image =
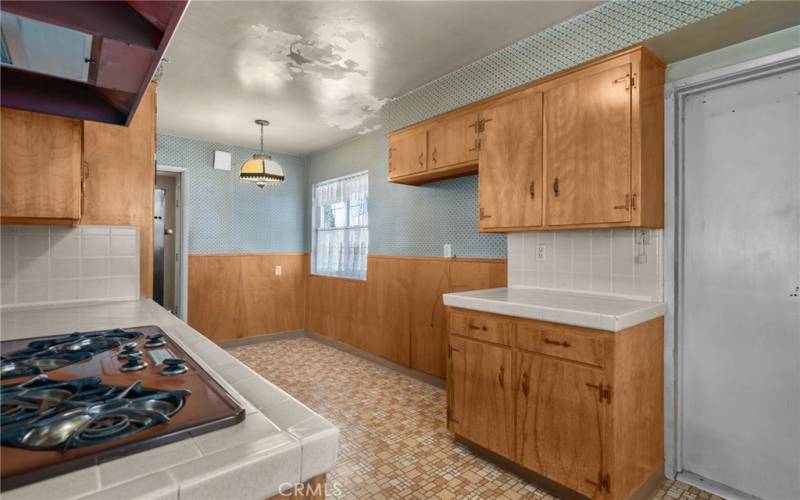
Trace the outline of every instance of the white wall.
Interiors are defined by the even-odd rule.
[[[795,26],[713,51],[670,64],[667,69],[666,80],[671,81],[679,80],[690,76],[774,54],[800,46],[800,26]]]

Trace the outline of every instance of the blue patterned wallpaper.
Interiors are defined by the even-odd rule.
[[[395,130],[521,85],[559,71],[630,46],[742,5],[750,0],[612,0],[582,14],[520,41],[435,80],[389,102],[382,109],[383,132]]]
[[[506,254],[506,235],[477,233],[477,176],[473,176],[437,182],[415,187],[388,183],[387,141],[379,130],[309,157],[308,165],[309,177],[309,192],[312,184],[332,178],[365,170],[369,170],[369,192],[370,254],[384,255],[437,256],[443,255],[443,244],[450,243],[456,256],[505,258]]]
[[[455,255],[478,257],[506,257],[506,239],[504,235],[481,234],[477,232],[477,178],[473,176],[414,187],[388,184],[385,133],[431,117],[687,25],[745,4],[749,0],[662,0],[650,1],[614,0],[518,42],[388,102],[382,110],[383,129],[311,155],[305,164],[304,158],[275,155],[287,173],[287,181],[278,189],[262,191],[253,186],[239,184],[236,171],[227,172],[215,171],[212,166],[214,148],[232,152],[235,168],[254,150],[159,134],[158,147],[159,163],[190,168],[190,252],[256,252],[309,250],[310,230],[308,205],[312,183],[368,169],[370,177],[370,252],[374,254],[428,256],[442,255],[442,245],[451,242]]]
[[[477,230],[477,177],[473,176],[412,187],[387,183],[386,132],[403,127],[635,44],[747,3],[748,0],[671,0],[645,1],[619,0],[609,2],[485,57],[387,103],[382,110],[383,130],[312,155],[309,160],[309,184],[364,169],[370,171],[370,253],[377,254],[426,256],[441,256],[443,243],[451,243],[457,256],[506,258],[506,235],[479,234]]]
[[[189,185],[189,253],[297,252],[306,250],[305,229],[307,173],[305,158],[279,154],[272,155],[285,171],[286,181],[277,187],[260,189],[252,184],[241,184],[238,179],[239,165],[258,150],[167,135],[159,134],[157,145],[157,164],[188,168]],[[232,153],[232,171],[214,170],[213,161],[215,149]]]

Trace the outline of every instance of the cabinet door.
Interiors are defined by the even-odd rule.
[[[521,98],[505,102],[480,113],[479,196],[480,210],[478,227],[482,230],[541,226],[542,219],[542,93],[534,93]]]
[[[156,93],[152,84],[141,100],[130,126],[126,127],[88,121],[84,121],[84,150],[85,184],[84,211],[81,224],[135,225],[139,228],[141,266],[140,271],[141,293],[145,298],[152,295],[153,235],[153,204],[155,173]]]
[[[449,392],[451,430],[479,445],[506,457],[513,459],[514,445],[513,386],[513,357],[510,349],[474,341],[450,337],[450,363]]]
[[[632,137],[631,118],[631,64],[626,64],[570,81],[545,92],[545,164],[547,175],[547,225],[561,225],[619,223],[631,220],[631,174],[631,141]]]
[[[600,399],[601,371],[538,355],[519,352],[517,356],[517,414],[516,418],[517,438],[517,462],[559,483],[590,497],[598,492],[603,465],[604,447],[604,429],[608,404]]]
[[[420,173],[426,171],[427,153],[427,130],[422,130],[405,134],[391,138],[389,145],[389,157],[388,161],[389,175],[389,179]]]
[[[4,218],[49,219],[53,222],[57,219],[74,222],[81,217],[81,124],[79,120],[9,109],[2,109],[2,200],[0,212]]]
[[[477,113],[467,113],[436,123],[429,131],[428,142],[428,166],[430,170],[478,161],[477,143]]]

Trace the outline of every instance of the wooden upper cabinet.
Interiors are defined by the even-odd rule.
[[[517,436],[517,462],[588,497],[595,497],[600,493],[606,468],[604,444],[608,403],[600,397],[603,380],[601,371],[576,364],[529,353],[517,352],[516,424]]]
[[[450,360],[449,381],[453,403],[449,408],[449,420],[451,430],[482,446],[508,458],[514,458],[514,428],[513,357],[511,349],[476,341],[451,337],[450,344]]]
[[[538,227],[542,225],[542,94],[538,92],[528,92],[503,101],[481,112],[479,118],[480,140],[479,167],[479,229],[483,231]]]
[[[2,204],[0,211],[2,222],[57,224],[76,224],[81,216],[81,124],[79,120],[10,109],[2,109],[2,116]]]
[[[84,206],[81,224],[133,225],[138,227],[140,239],[140,257],[141,261],[140,286],[142,296],[150,297],[152,293],[153,211],[153,202],[155,178],[156,130],[156,97],[155,86],[151,84],[141,101],[131,123],[128,127],[85,121],[83,130],[84,148],[83,155],[84,177]]]
[[[477,138],[477,113],[471,112],[444,119],[433,124],[428,131],[428,169],[432,170],[452,167],[467,164],[474,164],[478,161]]]
[[[632,189],[631,180],[631,98],[634,80],[631,64],[626,63],[602,71],[570,80],[545,92],[547,195],[547,224],[554,226],[630,222],[634,193]]]
[[[479,154],[477,165],[480,187],[480,231],[506,232],[545,228],[551,229],[617,227],[663,227],[664,181],[663,176],[664,64],[644,47],[634,47],[486,99],[391,134],[389,144],[428,132],[427,168],[419,164],[415,171],[411,153],[403,156],[403,166],[391,167],[400,173],[390,175],[390,181],[417,184],[476,172],[474,160],[464,156],[464,144],[469,145],[471,117],[478,113]],[[390,157],[399,153],[391,148]]]
[[[414,131],[390,138],[389,142],[388,165],[389,179],[391,180],[425,172],[427,168],[427,130],[416,130]]]

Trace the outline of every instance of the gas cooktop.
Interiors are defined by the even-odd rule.
[[[215,381],[164,332],[154,325],[134,328],[72,334],[0,343],[2,382],[0,386],[0,486],[3,491],[136,452],[235,424],[244,419],[244,411],[219,384]]]

